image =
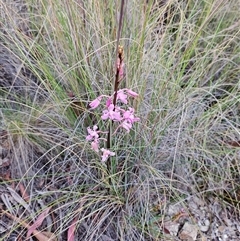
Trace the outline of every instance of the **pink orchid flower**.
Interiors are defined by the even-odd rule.
[[[95,139],[91,144],[91,147],[94,151],[99,152],[99,139]]]
[[[122,89],[118,91],[117,94],[117,101],[119,99],[122,103],[127,104],[127,98],[128,96],[124,93],[124,89]]]
[[[134,110],[135,112],[134,108],[129,107],[129,110],[128,110],[123,113],[123,119],[126,120],[127,120],[132,123],[139,121],[140,121],[140,118],[134,116]]]
[[[99,137],[98,133],[100,132],[96,130],[99,128],[95,125],[94,124],[93,128],[92,130],[89,126],[87,129],[89,135],[86,137],[86,140],[90,141],[90,140],[94,139],[98,139]]]
[[[109,157],[110,156],[114,156],[115,154],[115,152],[112,152],[109,150],[102,148],[101,151],[103,152],[102,157],[102,162],[105,162]]]
[[[126,111],[121,109],[122,112],[123,110],[123,116],[122,120],[123,120],[121,124],[120,123],[119,127],[123,127],[127,132],[128,133],[129,133],[131,128],[132,128],[132,124],[135,122],[140,121],[140,118],[134,116],[134,108],[129,107],[129,110]]]
[[[102,97],[103,96],[100,96],[98,97],[89,104],[89,106],[92,108],[90,109],[94,109],[98,107],[101,101]]]
[[[108,108],[108,109],[103,111],[103,115],[100,117],[104,120],[107,120],[108,118],[114,121],[120,121],[122,119],[119,111],[115,110],[114,109],[114,105],[112,104],[110,104]]]

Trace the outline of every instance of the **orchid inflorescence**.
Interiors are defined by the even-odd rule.
[[[134,108],[130,107],[124,110],[121,106],[114,105],[113,101],[115,92],[112,96],[102,95],[93,100],[89,105],[92,110],[97,108],[100,104],[103,98],[106,98],[105,108],[102,113],[101,119],[105,121],[109,120],[115,122],[119,124],[116,129],[112,135],[116,133],[119,128],[125,129],[127,133],[129,133],[134,123],[140,120],[140,118],[134,116]],[[104,138],[100,138],[99,134],[107,134],[109,133],[98,130],[97,124],[92,127],[88,127],[87,130],[88,134],[86,138],[87,141],[91,141],[91,147],[94,151],[99,152],[99,146],[100,140],[105,141],[108,140]],[[117,103],[128,105],[128,97],[132,97],[134,98],[138,96],[138,94],[130,89],[125,88],[117,91]],[[102,162],[105,162],[110,156],[114,156],[116,153],[104,148],[101,148],[102,156]]]
[[[134,98],[139,97],[137,93],[127,88],[122,89],[118,89],[119,84],[122,79],[123,81],[124,75],[125,65],[123,60],[124,56],[123,46],[119,45],[117,51],[115,83],[114,88],[114,93],[110,96],[105,95],[101,95],[91,102],[89,105],[92,110],[97,108],[100,104],[103,98],[106,98],[105,108],[102,113],[101,119],[104,121],[108,121],[109,125],[109,131],[105,132],[98,130],[98,126],[94,125],[92,128],[90,127],[87,128],[88,136],[87,134],[86,140],[91,141],[91,148],[98,153],[99,151],[99,146],[100,140],[107,142],[107,149],[101,147],[102,155],[102,163],[108,160],[110,156],[114,156],[115,152],[110,151],[111,145],[110,136],[114,135],[117,131],[121,128],[125,129],[127,133],[129,133],[134,123],[140,120],[139,118],[134,115],[135,110],[131,106],[125,109],[121,106],[128,105],[128,98],[130,97]],[[110,127],[113,122],[117,122],[118,126],[113,133]],[[99,137],[100,132],[102,134],[107,134],[107,139]],[[119,102],[122,105],[118,105]]]

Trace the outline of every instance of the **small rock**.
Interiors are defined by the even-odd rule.
[[[202,232],[207,232],[209,229],[210,225],[210,221],[207,219],[204,220],[200,222],[198,222],[199,227]]]
[[[177,234],[179,230],[179,226],[180,224],[176,222],[170,221],[168,221],[164,223],[164,230],[163,230],[164,232],[169,234],[173,236],[177,236]]]
[[[223,238],[223,241],[228,241],[228,237],[225,233],[222,238]]]
[[[226,227],[222,225],[218,227],[218,231],[222,233],[225,231]]]
[[[179,237],[181,240],[190,241],[195,241],[197,237],[198,229],[196,225],[188,224],[190,223],[186,222],[183,227],[181,233],[180,231]]]

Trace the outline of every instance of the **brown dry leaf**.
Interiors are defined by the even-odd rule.
[[[67,241],[74,241],[75,240],[75,236],[74,233],[76,228],[77,220],[78,222],[78,217],[75,217],[73,221],[68,230],[68,236]]]
[[[48,214],[48,213],[51,208],[48,208],[42,212],[38,217],[36,221],[28,228],[27,237],[28,239],[30,236],[34,231],[35,230],[39,227],[40,227],[43,221]]]
[[[237,141],[232,141],[226,142],[227,144],[233,147],[240,147],[240,141],[239,140]]]
[[[31,201],[30,200],[29,195],[26,189],[22,183],[19,183],[19,189],[23,199],[27,202]]]
[[[33,233],[33,234],[38,241],[57,241],[56,237],[53,233],[37,231],[38,230],[34,230]],[[30,228],[30,225],[29,225],[24,221],[17,217],[16,217],[8,212],[6,211],[4,211],[3,214],[15,221],[17,222],[24,227],[28,229]]]
[[[74,241],[75,239],[75,234],[74,234],[76,227],[77,222],[79,218],[79,215],[77,215],[72,222],[68,230],[67,239],[67,241]],[[78,210],[77,208],[77,212],[81,212],[81,210],[83,206],[86,201],[86,200],[84,197],[81,201],[80,199],[80,204]]]

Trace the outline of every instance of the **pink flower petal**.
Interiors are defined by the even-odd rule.
[[[109,157],[110,156],[114,156],[115,154],[116,153],[112,152],[109,150],[102,148],[101,150],[103,153],[102,158],[102,162],[105,162]]]
[[[123,89],[120,89],[117,93],[117,99],[119,99],[122,103],[127,104],[127,97],[129,97],[125,94]]]
[[[107,120],[108,118],[114,121],[120,121],[122,118],[120,113],[118,109],[114,110],[114,105],[112,104],[110,104],[107,110],[104,110],[102,115],[101,117],[103,120]]]
[[[135,92],[129,89],[126,89],[127,94],[131,95],[129,96],[136,98],[134,97],[138,97],[138,94]]]
[[[92,149],[97,152],[99,152],[99,142],[97,138],[96,140],[94,140],[91,144]]]
[[[102,115],[101,118],[103,120],[105,120],[109,118],[109,114],[108,110],[104,110]]]
[[[114,121],[121,121],[122,119],[120,112],[114,111],[111,116],[113,118],[110,118]]]
[[[89,126],[87,129],[89,135],[86,137],[86,140],[91,141],[89,140],[95,139],[99,137],[98,132],[100,132],[96,130],[99,128],[95,125],[94,125],[92,130]]]
[[[101,101],[102,97],[101,95],[100,97],[99,97],[92,101],[89,105],[91,108],[92,109],[94,109],[98,107]]]
[[[109,97],[106,102],[106,106],[109,107],[112,103],[112,99],[113,98]]]

